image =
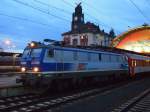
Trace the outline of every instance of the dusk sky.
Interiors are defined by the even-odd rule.
[[[111,28],[114,28],[116,34],[119,34],[131,28],[142,25],[142,24],[146,23],[150,24],[150,16],[149,12],[150,8],[150,0],[0,0],[0,47],[3,47],[5,51],[10,51],[21,52],[27,44],[31,41],[41,41],[46,38],[58,40],[62,40],[61,34],[70,30],[72,14],[77,3],[82,2],[82,6],[85,18],[85,21],[89,21],[94,23],[100,26],[100,29],[104,29],[107,32],[109,32]],[[7,40],[12,42],[8,44],[10,45],[5,45]]]

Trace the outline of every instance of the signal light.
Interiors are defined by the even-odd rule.
[[[33,42],[31,42],[30,45],[31,47],[35,47],[35,43]]]

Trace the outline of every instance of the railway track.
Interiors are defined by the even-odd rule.
[[[103,91],[98,89],[94,89],[92,90],[86,91],[65,96],[54,98],[50,96],[46,97],[42,97],[37,95],[37,96],[32,95],[28,96],[23,96],[19,98],[14,97],[13,99],[11,98],[7,98],[7,100],[2,100],[2,103],[0,105],[0,111],[5,112],[21,112],[19,111],[24,112],[42,112],[43,110],[47,110],[51,108],[55,107],[61,104],[68,103],[68,102],[76,100],[93,95],[101,92]]]
[[[20,95],[8,97],[2,98],[0,98],[0,112],[3,111],[1,112],[5,111],[9,111],[10,109],[14,109],[19,107],[20,106],[26,104],[24,103],[28,103],[32,102],[32,100],[40,98],[40,95],[34,94],[27,94],[23,95]]]
[[[91,96],[93,96],[97,94],[104,93],[111,90],[115,88],[118,88],[124,85],[126,85],[131,82],[134,82],[132,81],[126,81],[102,88],[95,88],[87,90],[81,90],[74,92],[65,94],[57,95],[46,95],[33,94],[18,96],[4,98],[0,99],[0,112],[44,112],[55,107],[59,107],[57,106],[68,103],[75,101],[77,101],[84,98]]]
[[[135,97],[124,104],[123,104],[118,108],[113,110],[112,112],[150,112],[150,89],[148,89],[146,90],[138,96],[136,97]]]

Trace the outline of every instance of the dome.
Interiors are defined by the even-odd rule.
[[[133,51],[141,53],[148,53],[149,55],[150,51],[150,26],[140,26],[142,27],[138,27],[130,30],[116,37],[112,42],[112,47],[116,47],[117,48],[126,50]]]

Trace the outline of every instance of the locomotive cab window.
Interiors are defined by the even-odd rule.
[[[54,57],[54,50],[53,49],[49,49],[47,54],[49,58],[50,57]]]
[[[43,49],[39,48],[37,49],[32,49],[31,56],[32,57],[40,57],[42,50]]]
[[[25,58],[29,56],[31,52],[31,49],[27,49],[25,50],[24,51],[22,57]]]

